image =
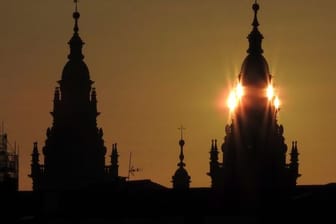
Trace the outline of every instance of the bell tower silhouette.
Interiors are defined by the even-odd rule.
[[[52,114],[53,120],[52,127],[47,129],[45,144],[43,148],[44,162],[44,166],[38,164],[38,154],[37,143],[34,143],[34,148],[32,164],[32,175],[34,190],[71,189],[85,188],[93,184],[99,183],[106,179],[106,173],[110,173],[105,165],[105,160],[106,148],[104,144],[102,128],[97,128],[97,115],[98,117],[96,90],[91,86],[94,82],[90,79],[90,75],[88,67],[84,61],[84,56],[81,51],[84,43],[79,35],[79,28],[78,23],[80,15],[77,9],[77,1],[75,1],[75,10],[73,14],[74,24],[73,35],[68,43],[70,47],[70,52],[68,56],[68,60],[63,69],[61,80],[58,82],[59,86],[55,89]],[[118,169],[112,176],[117,176]],[[114,154],[118,153],[115,148]]]
[[[219,161],[218,156],[219,152],[217,148],[217,144],[212,141],[210,155],[210,172],[207,174],[211,177],[212,183],[212,188],[219,189],[230,193],[230,195],[237,195],[246,199],[257,199],[266,195],[273,194],[271,195],[286,193],[295,188],[297,179],[300,175],[298,172],[298,153],[296,141],[292,148],[290,163],[286,163],[287,146],[283,136],[284,130],[283,126],[278,124],[277,117],[279,110],[280,101],[276,94],[273,84],[272,76],[270,73],[268,63],[263,55],[262,42],[263,37],[258,28],[259,24],[257,16],[259,5],[256,0],[252,7],[254,14],[254,18],[252,24],[252,30],[248,36],[249,46],[247,52],[248,54],[242,64],[240,73],[238,76],[236,88],[231,92],[228,102],[232,124],[225,126],[225,135],[224,142],[221,147],[222,155],[222,161]]]

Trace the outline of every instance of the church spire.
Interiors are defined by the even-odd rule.
[[[77,4],[78,0],[74,0],[75,6],[75,10],[73,14],[73,17],[75,21],[73,30],[74,32],[74,33],[71,39],[68,44],[70,45],[70,53],[68,56],[69,60],[81,60],[85,57],[84,56],[82,53],[82,47],[84,44],[84,43],[80,37],[78,32],[79,30],[78,21],[80,17],[80,13],[78,11],[78,6]]]
[[[113,143],[115,144],[112,144],[112,152],[110,157],[111,157],[110,174],[110,175],[113,179],[117,179],[118,177],[118,167],[119,169],[118,158],[119,156],[117,148],[117,143]]]
[[[40,179],[41,171],[41,167],[39,163],[39,155],[40,155],[38,151],[38,143],[36,142],[34,142],[33,151],[31,155],[32,158],[31,163],[31,174],[27,176],[32,177],[33,191],[38,191],[40,186]]]
[[[259,24],[257,16],[257,14],[259,10],[259,5],[256,0],[252,7],[252,8],[254,11],[254,18],[252,24],[253,28],[251,32],[248,36],[249,43],[249,47],[247,51],[250,54],[262,54],[263,52],[261,45],[263,37],[258,28]]]
[[[180,154],[179,156],[180,162],[177,164],[179,168],[176,171],[173,177],[172,176],[173,188],[176,189],[188,189],[189,187],[190,181],[190,177],[188,174],[188,173],[185,168],[184,169],[185,163],[182,161],[184,160],[184,156],[183,149],[185,142],[183,139],[183,131],[184,129],[182,125],[179,129],[180,129],[181,133],[181,138],[179,142],[180,150]]]

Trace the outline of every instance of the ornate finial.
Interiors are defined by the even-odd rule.
[[[253,29],[249,35],[248,34],[249,44],[249,49],[246,51],[250,54],[259,54],[263,53],[263,51],[261,47],[261,43],[263,38],[263,36],[258,29],[259,24],[257,16],[259,9],[260,8],[258,2],[257,4],[257,0],[255,0],[255,2],[252,7],[252,8],[254,11],[254,18],[252,23]]]
[[[256,0],[252,7],[252,8],[254,11],[254,20],[252,24],[255,28],[256,27],[259,26],[258,19],[257,20],[257,15],[259,8],[260,8],[258,2],[257,4],[257,0]]]
[[[184,167],[185,165],[183,161],[184,159],[183,147],[185,143],[185,141],[183,139],[183,130],[185,130],[185,129],[182,125],[180,126],[182,127],[178,128],[181,132],[181,138],[179,142],[180,148],[180,153],[179,157],[180,161],[178,164],[179,167]]]
[[[75,19],[74,32],[77,33],[78,33],[79,28],[78,27],[78,20],[80,16],[80,13],[78,11],[78,4],[77,6],[78,0],[74,0],[75,6],[75,12],[73,14],[73,18]]]

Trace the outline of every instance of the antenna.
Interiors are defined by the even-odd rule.
[[[131,166],[131,162],[132,152],[130,152],[129,159],[129,164],[128,171],[128,175],[127,179],[129,180],[130,178]]]
[[[132,152],[130,152],[129,160],[129,164],[128,173],[127,179],[130,180],[130,175],[134,176],[134,173],[137,172],[141,171],[141,170],[140,168],[136,168],[133,166],[131,161],[132,157]]]

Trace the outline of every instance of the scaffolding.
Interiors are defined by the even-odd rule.
[[[18,151],[15,143],[13,147],[9,142],[7,136],[7,135],[3,130],[0,134],[0,191],[18,191],[18,186],[19,160]]]

